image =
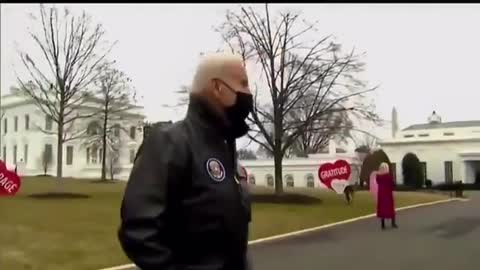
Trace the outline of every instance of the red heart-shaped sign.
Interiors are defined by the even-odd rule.
[[[351,169],[350,165],[347,161],[343,160],[338,160],[334,163],[326,163],[320,166],[318,171],[318,175],[320,180],[324,185],[333,190],[332,183],[333,180],[343,180],[348,181],[351,174]]]
[[[15,172],[8,170],[4,162],[0,160],[0,196],[12,196],[16,194],[20,188],[21,183],[20,178]]]

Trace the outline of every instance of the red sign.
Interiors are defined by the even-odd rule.
[[[318,171],[318,175],[320,180],[324,185],[340,194],[344,191],[345,187],[348,186],[348,181],[351,174],[351,169],[350,165],[347,161],[343,160],[338,160],[334,163],[326,163],[321,165]]]
[[[1,159],[0,162],[0,196],[12,196],[16,194],[20,188],[21,183],[20,178],[15,172],[8,170],[5,164]]]
[[[246,168],[243,166],[239,165],[238,167],[239,167],[238,173],[239,179],[237,180],[242,181],[246,181],[248,178],[248,174]]]

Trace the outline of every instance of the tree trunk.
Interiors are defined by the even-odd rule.
[[[101,160],[102,158],[102,164],[101,181],[105,181],[106,179],[106,158],[107,138],[107,132],[108,116],[109,115],[105,114],[103,126],[102,139],[102,155]]]
[[[64,122],[62,117],[59,118],[57,129],[57,180],[61,180],[61,179],[63,175],[63,166],[62,168],[63,162],[63,138],[64,132],[63,130]]]
[[[114,167],[113,161],[110,160],[109,162],[110,164],[110,169],[109,167],[110,175],[110,180],[113,181],[114,179],[114,169],[113,165]]]
[[[281,152],[280,147],[276,147],[276,149],[274,149],[274,157],[275,177],[275,195],[279,195],[283,194],[283,185],[282,168],[282,164],[283,156]]]
[[[283,119],[281,117],[281,110],[277,107],[274,111],[274,145],[273,149],[275,173],[275,195],[279,195],[283,194],[283,187],[282,166],[282,162],[284,154],[282,150],[282,139],[283,135],[282,124]]]

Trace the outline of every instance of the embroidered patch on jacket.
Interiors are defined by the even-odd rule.
[[[206,168],[208,173],[213,180],[219,182],[223,181],[225,178],[225,169],[223,165],[218,159],[214,158],[211,158],[207,160],[206,164]]]

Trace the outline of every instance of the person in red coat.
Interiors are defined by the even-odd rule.
[[[385,229],[385,219],[391,219],[391,223],[393,228],[398,228],[395,217],[395,211],[393,191],[394,187],[394,183],[393,178],[389,170],[389,165],[386,163],[382,163],[377,174],[376,179],[378,185],[377,200],[377,217],[381,219],[381,225],[382,229]]]

